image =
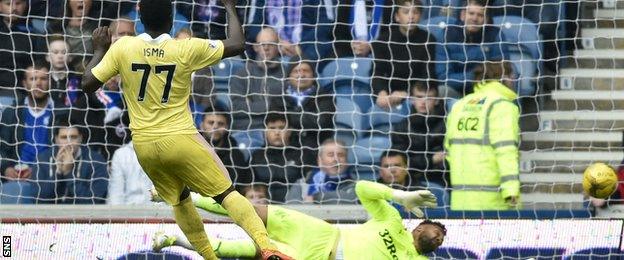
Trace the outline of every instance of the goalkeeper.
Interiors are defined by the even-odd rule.
[[[406,231],[398,211],[387,200],[394,200],[422,218],[423,212],[417,207],[426,206],[436,206],[436,197],[427,190],[409,192],[393,189],[385,185],[366,181],[358,181],[355,190],[362,204],[372,218],[364,224],[351,228],[338,228],[324,221],[299,212],[272,205],[256,205],[255,209],[265,224],[270,238],[276,242],[280,251],[300,260],[317,259],[428,259],[421,254],[432,252],[442,244],[447,231],[442,223],[425,220],[411,232]],[[257,256],[258,252],[251,240],[237,240],[233,241],[210,239],[217,256],[227,258],[252,258]],[[154,238],[154,251],[160,251],[163,247],[180,246],[193,250],[193,246],[182,237],[166,235],[159,231]],[[198,207],[217,214],[226,215],[226,211],[212,199],[193,194],[193,202]]]

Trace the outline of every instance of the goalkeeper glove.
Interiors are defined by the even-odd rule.
[[[393,190],[393,200],[400,204],[420,218],[424,216],[423,212],[419,207],[437,207],[437,197],[428,190],[411,191]]]

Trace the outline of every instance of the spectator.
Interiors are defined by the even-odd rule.
[[[200,128],[201,133],[208,143],[214,147],[215,151],[227,169],[233,183],[238,187],[251,183],[251,175],[248,164],[243,154],[238,148],[238,144],[234,138],[230,136],[229,128],[230,124],[230,116],[229,112],[219,104],[215,104],[214,108],[209,107],[204,111],[203,118]]]
[[[129,17],[122,16],[112,22],[109,26],[110,29],[111,27],[112,32],[111,37],[112,43],[116,41],[120,38],[124,36],[134,36],[136,35],[135,28],[135,24],[131,18]]]
[[[149,190],[154,186],[142,168],[138,161],[132,142],[130,141],[115,151],[111,163],[111,170],[110,179],[108,185],[108,197],[107,204],[114,205],[143,205],[152,204]]]
[[[431,191],[438,199],[438,206],[444,206],[448,204],[449,195],[445,188],[438,185],[433,185],[425,180],[419,180],[409,173],[408,166],[408,159],[406,154],[398,151],[391,150],[383,153],[380,160],[380,172],[378,182],[383,183],[393,188],[407,191],[411,191],[419,189],[423,187]],[[402,209],[399,210],[403,213]]]
[[[446,173],[444,161],[445,155],[443,147],[444,139],[444,135],[446,131],[444,119],[445,113],[443,102],[440,102],[439,94],[437,84],[433,81],[415,81],[411,89],[411,108],[412,114],[406,119],[398,123],[394,127],[394,133],[392,137],[392,141],[397,150],[406,151],[409,159],[409,167],[413,171],[418,183],[428,188],[433,187],[440,189],[445,189],[448,185],[448,178]]]
[[[377,106],[387,110],[403,103],[409,92],[411,80],[426,80],[436,76],[433,59],[435,54],[435,38],[425,30],[419,28],[418,24],[422,11],[422,6],[414,4],[413,0],[398,0],[394,13],[395,24],[391,25],[389,30],[381,33],[378,40],[372,43],[374,62],[372,77],[373,92],[377,96],[376,101]]]
[[[53,36],[48,41],[48,54],[46,59],[50,64],[50,75],[51,83],[50,94],[55,104],[57,104],[69,107],[74,104],[81,93],[80,89],[81,75],[76,74],[68,59],[69,46],[62,37]]]
[[[31,63],[36,53],[45,53],[45,43],[38,37],[33,37],[29,36],[26,24],[22,18],[26,14],[27,4],[25,0],[2,0],[0,3],[0,97],[0,113],[6,107],[20,101],[21,91],[15,91],[21,77],[21,72]]]
[[[233,128],[239,130],[260,129],[264,128],[264,119],[269,111],[271,104],[270,99],[281,94],[284,75],[280,60],[280,56],[278,48],[278,36],[275,30],[269,27],[266,27],[257,34],[256,43],[253,47],[256,53],[255,60],[247,61],[246,66],[237,72],[235,76],[231,78],[230,93],[230,97],[232,102],[233,124]]]
[[[251,186],[246,186],[243,190],[242,194],[255,205],[264,205],[268,204],[267,189],[267,187],[263,185],[249,185]]]
[[[37,157],[48,150],[52,141],[52,134],[51,127],[55,119],[64,113],[64,110],[55,109],[54,101],[49,97],[49,91],[48,64],[38,62],[33,65],[27,67],[22,82],[22,84],[28,92],[27,96],[19,102],[19,106],[6,108],[3,112],[0,122],[2,129],[0,132],[0,169],[4,177],[13,179],[20,178],[26,178],[29,176],[18,176],[17,172],[13,167],[17,164],[27,164],[31,165],[38,163]]]
[[[477,65],[482,64],[487,61],[499,61],[507,57],[507,48],[504,42],[499,28],[491,24],[486,5],[485,0],[468,0],[465,7],[460,13],[460,20],[463,22],[458,26],[449,26],[446,34],[446,38],[440,41],[445,43],[436,49],[436,61],[449,61],[437,63],[436,68],[439,80],[445,81],[449,97],[459,97],[472,92],[472,86],[474,82],[473,72]],[[440,91],[446,94],[447,91]]]
[[[66,16],[62,21],[58,21],[50,25],[50,28],[53,33],[62,34],[66,37],[66,41],[69,46],[70,60],[72,67],[73,68],[80,72],[84,71],[84,68],[89,59],[91,59],[86,56],[93,52],[92,41],[91,42],[92,33],[98,25],[98,19],[94,18],[99,16],[95,13],[96,9],[92,9],[93,1],[91,0],[84,0],[80,1],[74,0],[66,0]]]
[[[468,95],[457,102],[453,107],[447,119],[447,132],[444,144],[447,152],[446,158],[450,166],[450,177],[453,190],[451,194],[451,210],[504,210],[517,208],[520,194],[519,169],[519,109],[514,102],[517,96],[513,89],[500,82],[510,82],[509,75],[513,74],[512,65],[508,62],[489,62],[480,68],[475,77],[483,81],[475,85],[475,93]]]
[[[370,55],[371,51],[370,43],[376,40],[380,33],[384,31],[391,22],[393,1],[389,0],[354,0],[338,1],[304,0],[305,6],[302,16],[303,32],[302,40],[306,43],[313,43],[317,45],[308,47],[311,51],[304,52],[315,60],[330,57],[366,57]]]
[[[272,101],[272,110],[279,111],[285,111],[288,115],[291,124],[299,133],[296,139],[295,146],[303,148],[304,158],[309,159],[305,163],[309,165],[315,163],[312,158],[316,158],[315,149],[325,140],[334,136],[334,126],[333,115],[336,110],[331,89],[323,89],[319,87],[317,82],[313,64],[309,61],[303,60],[299,57],[294,57],[291,61],[286,73],[288,77],[285,81],[284,93],[281,98]]]
[[[83,204],[104,204],[107,197],[108,181],[107,162],[101,154],[82,144],[83,136],[77,127],[70,124],[66,118],[60,118],[55,124],[54,147],[39,155],[38,159],[39,163],[33,170],[36,174],[33,179],[36,184],[34,191],[38,203]]]
[[[267,115],[265,122],[266,126],[265,135],[266,142],[265,147],[254,152],[251,157],[252,172],[254,177],[253,182],[263,184],[268,186],[268,191],[270,202],[284,203],[287,190],[300,179],[303,178],[302,160],[300,151],[289,145],[291,134],[287,117],[283,114],[279,113],[272,113]]]
[[[414,190],[417,185],[416,180],[409,174],[407,157],[405,153],[390,150],[383,153],[380,159],[380,163],[379,178],[377,182],[385,184],[395,189],[397,189],[409,191]]]
[[[347,163],[347,150],[345,144],[341,141],[332,139],[328,139],[321,144],[318,155],[317,164],[318,168],[309,172],[307,182],[309,185],[304,201],[309,202],[314,202],[325,203],[336,199],[340,202],[349,202],[353,203],[357,200],[354,191],[349,197],[339,196],[350,192],[343,193],[342,191],[349,190],[353,191],[354,184],[351,177],[351,169]]]
[[[257,36],[264,26],[269,26],[275,29],[278,35],[279,41],[279,51],[282,55],[291,57],[299,55],[301,52],[298,45],[301,40],[302,29],[301,20],[302,12],[301,14],[303,0],[257,0],[248,12],[249,13],[248,24],[245,29],[247,36],[247,41],[252,42],[256,40]]]

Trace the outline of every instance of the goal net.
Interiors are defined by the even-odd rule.
[[[445,244],[429,256],[440,258],[501,259],[508,257],[616,257],[621,254],[622,220],[597,220],[593,218],[622,218],[622,188],[606,200],[591,198],[582,192],[583,171],[592,162],[605,162],[618,171],[624,155],[621,150],[624,94],[620,88],[624,12],[619,1],[491,0],[355,0],[351,1],[315,0],[256,0],[238,3],[236,10],[246,36],[245,52],[192,73],[189,107],[195,127],[222,162],[236,189],[254,203],[284,205],[346,226],[367,220],[354,189],[357,180],[375,181],[403,191],[429,190],[437,197],[438,207],[424,209],[426,217],[442,221],[449,230]],[[146,29],[139,17],[138,1],[86,0],[51,1],[1,0],[0,11],[0,235],[8,237],[9,248],[17,258],[97,257],[109,258],[132,254],[151,254],[150,237],[159,230],[182,233],[173,223],[169,208],[151,202],[152,183],[140,165],[133,146],[124,92],[140,90],[123,88],[131,84],[114,76],[93,94],[81,92],[82,75],[93,54],[92,32],[99,26],[109,26],[113,43],[123,37],[144,34]],[[223,4],[217,0],[173,1],[173,22],[169,36],[181,41],[191,37],[215,40],[228,39],[228,18]],[[205,215],[210,234],[226,238],[245,238],[244,234],[227,220]],[[421,221],[399,204],[392,202],[410,230]],[[108,243],[83,243],[68,240],[111,237]],[[198,257],[186,251],[175,249],[174,254]],[[152,48],[144,54],[169,55]],[[42,234],[53,237],[36,243]]]

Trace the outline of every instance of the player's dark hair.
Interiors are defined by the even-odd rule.
[[[437,221],[434,221],[427,219],[423,220],[418,226],[425,225],[433,225],[439,227],[443,234],[444,235],[446,236],[447,232],[445,225]]]
[[[286,114],[282,113],[269,113],[266,117],[264,122],[266,126],[267,125],[273,122],[280,121],[285,122],[288,127],[288,119]]]
[[[383,158],[390,157],[400,156],[406,165],[408,164],[407,155],[403,152],[396,150],[389,150],[385,152],[380,156],[380,162]]]
[[[139,3],[139,9],[140,19],[144,26],[146,30],[154,31],[169,32],[171,28],[172,24],[173,14],[173,9],[171,0],[141,0]]]
[[[228,126],[230,125],[231,121],[231,115],[229,110],[220,102],[214,102],[204,110],[203,118],[210,114],[214,114],[225,117]]]
[[[434,240],[424,236],[420,236],[418,239],[419,251],[419,253],[424,254],[430,253],[436,250],[438,247]],[[428,219],[424,219],[418,226],[425,225],[432,225],[438,227],[442,232],[445,237],[447,233],[446,227],[441,223],[436,221],[432,221]]]

